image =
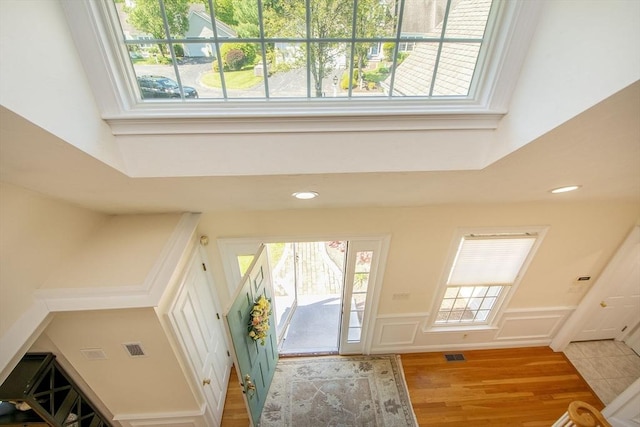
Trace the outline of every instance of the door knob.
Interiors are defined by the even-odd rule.
[[[202,380],[202,384],[203,386],[207,385],[211,383],[211,380],[208,378],[206,378]]]
[[[607,305],[605,301],[601,301],[600,304],[600,306],[604,308],[605,307],[607,307]]]

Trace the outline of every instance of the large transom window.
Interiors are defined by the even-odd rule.
[[[131,76],[140,98],[143,102],[252,99],[331,99],[454,98],[467,99],[473,96],[487,43],[490,38],[495,11],[490,0],[138,0],[109,0],[112,21],[117,38],[130,63]]]

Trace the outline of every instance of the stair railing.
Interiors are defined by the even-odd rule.
[[[563,415],[552,427],[612,427],[610,423],[605,419],[601,412],[591,405],[585,402],[579,401],[574,401],[569,404],[568,410]]]

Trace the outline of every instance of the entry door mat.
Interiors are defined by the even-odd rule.
[[[270,387],[261,418],[261,427],[300,427],[357,427],[414,427],[418,426],[411,404],[399,355],[375,355],[373,356],[336,356],[305,358],[285,358],[278,361],[274,378]]]

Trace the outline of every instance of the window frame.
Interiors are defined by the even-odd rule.
[[[526,227],[487,227],[459,228],[454,234],[446,263],[445,264],[438,289],[434,296],[429,315],[425,325],[425,331],[440,331],[486,329],[492,329],[496,328],[511,299],[517,290],[530,265],[543,241],[549,226],[528,226]],[[468,236],[494,238],[503,238],[509,236],[518,237],[535,236],[535,240],[527,256],[523,262],[515,279],[512,284],[497,284],[493,285],[477,284],[464,285],[447,283],[452,272],[458,251],[463,239]],[[436,323],[437,316],[447,289],[458,287],[474,287],[477,286],[501,286],[501,291],[485,321],[479,322],[466,322]]]
[[[175,134],[184,133],[246,133],[249,124],[252,132],[311,132],[358,131],[408,129],[495,129],[505,113],[542,7],[539,3],[522,0],[498,0],[497,19],[500,30],[495,32],[496,38],[491,41],[483,62],[483,70],[472,99],[390,99],[373,101],[365,99],[323,99],[246,101],[242,100],[157,103],[140,101],[135,76],[113,27],[111,18],[107,19],[114,11],[105,0],[61,0],[71,33],[103,117],[111,126],[115,135],[131,135],[155,133]],[[273,118],[287,118],[274,123]]]

